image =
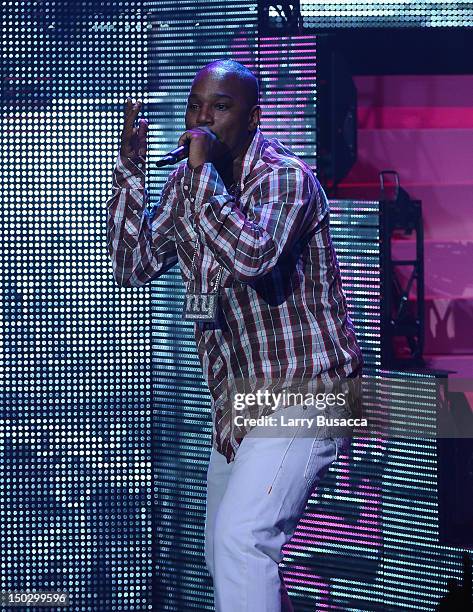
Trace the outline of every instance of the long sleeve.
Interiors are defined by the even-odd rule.
[[[271,271],[282,254],[287,253],[309,228],[314,227],[325,215],[328,209],[326,199],[311,175],[299,167],[290,166],[276,169],[265,174],[256,190],[251,219],[239,209],[233,196],[227,193],[223,182],[212,163],[207,163],[196,169],[186,169],[182,188],[195,204],[194,222],[201,239],[214,254],[216,258],[238,281],[248,282]]]
[[[175,187],[172,172],[162,191],[159,204],[150,210],[147,206],[149,201],[148,193],[144,185],[145,173],[131,161],[118,154],[113,174],[113,194],[107,202],[107,250],[112,261],[113,275],[118,285],[126,287],[139,287],[160,276],[177,263],[178,260],[174,237],[174,228],[171,211],[176,199]]]

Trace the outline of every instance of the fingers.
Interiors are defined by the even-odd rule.
[[[141,139],[145,138],[147,133],[148,127],[148,123],[146,119],[144,118],[140,118],[138,125],[138,137]]]
[[[129,138],[133,135],[133,126],[138,113],[141,107],[141,101],[139,100],[133,103],[132,98],[128,97],[125,104],[125,114],[124,131],[124,135]]]
[[[195,168],[208,161],[212,161],[217,153],[215,145],[218,144],[216,134],[206,126],[204,127],[197,126],[188,130],[181,135],[178,142],[179,146],[189,144],[189,154],[188,163],[191,168]]]
[[[124,121],[121,138],[121,153],[126,156],[145,156],[147,145],[146,140],[147,136],[148,124],[147,119],[141,118],[138,123],[138,127],[135,127],[135,122],[142,105],[140,100],[134,102],[130,96],[125,101],[124,112],[125,116]]]
[[[211,137],[212,139],[216,138],[216,134],[211,130],[205,126],[203,127],[199,127],[193,128],[188,130],[182,134],[178,141],[178,146],[181,146],[197,138],[197,139],[201,138],[206,135]]]
[[[140,118],[137,130],[138,139],[139,155],[142,156],[146,156],[147,144],[147,139],[148,123],[146,119]]]
[[[132,125],[141,107],[141,102],[142,101],[138,100],[134,103],[129,96],[126,101],[125,108],[125,118],[127,125]]]
[[[139,144],[141,146],[146,143],[146,139],[148,128],[148,123],[146,119],[142,118],[139,121],[137,131]]]
[[[190,131],[185,131],[180,137],[178,141],[178,146],[182,146],[189,142],[192,138],[191,137]]]
[[[198,130],[196,131],[204,132],[208,134],[213,137],[217,137],[216,135],[209,127],[205,126],[202,126],[194,129]]]

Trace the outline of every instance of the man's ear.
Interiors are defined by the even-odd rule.
[[[261,116],[261,108],[259,105],[255,105],[250,109],[249,116],[248,130],[251,131],[255,130],[258,126],[260,122]]]

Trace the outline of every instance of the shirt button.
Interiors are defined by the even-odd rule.
[[[184,185],[184,190],[187,191],[189,190],[189,186],[188,185]]]
[[[138,212],[138,209],[134,209],[131,211],[135,214],[138,214],[139,210]]]

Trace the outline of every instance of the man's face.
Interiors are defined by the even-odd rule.
[[[197,75],[193,82],[189,95],[185,118],[186,129],[188,130],[198,127],[207,127],[216,135],[232,159],[236,158],[243,152],[252,132],[258,124],[258,107],[251,107],[248,91],[237,75],[213,70],[204,70]]]

